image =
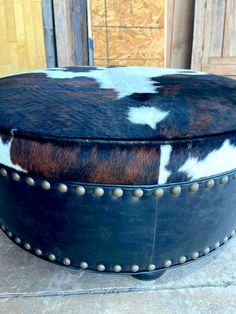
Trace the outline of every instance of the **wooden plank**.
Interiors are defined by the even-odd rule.
[[[90,66],[94,65],[94,52],[93,37],[92,20],[92,11],[91,0],[87,0],[87,16],[88,34],[88,48],[89,60],[89,64]]]
[[[170,1],[166,1],[165,12],[165,65],[166,67],[170,67],[171,65],[171,49],[172,45],[173,29],[174,14],[175,0],[168,0]]]
[[[194,8],[194,0],[174,0],[174,12],[172,13],[173,17],[172,32],[172,37],[170,47],[168,45],[168,49],[170,49],[169,56],[169,60],[168,62],[170,67],[176,68],[189,68],[190,66],[192,45],[193,24]]]
[[[203,65],[202,68],[203,71],[220,75],[231,76],[235,76],[236,74],[236,66],[235,64],[227,65],[223,65],[216,64],[212,65]]]
[[[36,58],[33,67],[35,69],[45,67],[46,63],[45,47],[44,42],[43,26],[42,15],[41,1],[33,1],[32,4],[33,27],[34,33],[34,38],[36,53]]]
[[[9,48],[7,35],[7,31],[6,14],[3,0],[0,0],[0,64],[4,65],[9,63],[10,61],[10,53]]]
[[[55,40],[54,25],[53,2],[52,0],[51,0],[42,0],[43,23],[44,35],[45,47],[46,53],[47,65],[50,69],[50,67],[57,67],[56,50]]]
[[[236,13],[236,1],[234,0],[227,0],[227,4],[225,18],[225,26],[224,39],[223,56],[225,57],[236,56],[236,17],[235,19]]]
[[[196,70],[201,70],[202,59],[203,55],[204,34],[205,7],[206,5],[206,0],[199,0],[195,2],[195,13],[194,20],[193,41],[192,51],[191,64],[191,69]]]
[[[211,7],[212,13],[211,29],[210,36],[210,45],[209,56],[221,56],[222,54],[223,45],[224,37],[225,15],[226,5],[226,0],[214,0]]]
[[[82,65],[80,64],[87,65],[88,63],[88,46],[87,23],[87,6],[85,0],[54,0],[55,31],[56,37],[56,44],[57,50],[58,64],[59,66]]]
[[[35,40],[31,40],[34,38],[34,27],[33,14],[32,9],[33,11],[32,1],[24,1],[22,2],[23,8],[23,19],[25,38],[27,50],[26,53],[29,67],[31,68],[32,67],[33,68],[35,63],[36,57],[36,45]]]
[[[14,1],[12,0],[4,0],[4,6],[6,14],[5,13],[6,19],[7,32],[8,42],[16,42],[16,27],[14,9]]]
[[[214,65],[212,64],[226,65],[230,65],[235,64],[236,66],[236,57],[210,57],[209,60],[209,64],[210,64]]]

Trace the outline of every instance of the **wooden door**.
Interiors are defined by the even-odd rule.
[[[236,0],[197,0],[195,6],[195,15],[194,28],[193,43],[191,69],[200,70],[208,72],[231,77],[236,79]]]

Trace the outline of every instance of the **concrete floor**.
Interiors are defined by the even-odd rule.
[[[170,269],[159,280],[148,282],[138,281],[130,276],[108,275],[82,271],[72,270],[43,261],[22,250],[9,240],[1,231],[0,234],[0,313],[20,314],[55,313],[109,314],[150,313],[198,313],[211,313],[236,314],[236,236],[217,252],[195,262],[176,269]]]

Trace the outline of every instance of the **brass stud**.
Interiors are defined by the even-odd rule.
[[[218,242],[216,242],[214,246],[215,250],[216,249],[220,247],[220,243]]]
[[[98,266],[97,264],[97,270],[101,272],[105,270],[105,266],[103,264],[99,264]]]
[[[214,181],[215,180],[211,179],[207,181],[205,185],[205,187],[209,189],[213,187],[214,185]]]
[[[3,168],[1,168],[0,171],[1,175],[5,177],[7,176],[7,171]]]
[[[113,196],[118,197],[122,197],[123,195],[123,190],[120,188],[115,188],[114,190],[113,188],[112,194]]]
[[[227,235],[225,238],[224,236],[223,242],[226,243],[229,239]]]
[[[100,197],[104,195],[104,189],[100,187],[98,187],[94,189],[94,194],[98,197]]]
[[[229,178],[228,177],[226,174],[225,176],[221,177],[219,182],[220,184],[224,184],[228,183]]]
[[[149,264],[147,268],[149,271],[154,271],[156,268],[157,267],[153,264]]]
[[[131,271],[134,272],[138,272],[139,268],[139,266],[137,265],[132,265],[131,267]]]
[[[55,261],[56,260],[56,256],[53,254],[49,254],[48,259],[51,261]]]
[[[115,265],[113,268],[113,271],[116,272],[120,272],[122,269],[123,268],[119,265]]]
[[[173,188],[172,186],[171,193],[176,196],[180,194],[181,192],[181,187],[179,186],[174,186]]]
[[[154,196],[160,198],[158,197],[162,197],[164,193],[164,189],[162,188],[157,188],[153,190],[153,194]]]
[[[172,264],[171,260],[165,260],[164,264],[164,268],[165,266],[167,268],[171,266]]]
[[[25,243],[24,246],[26,250],[30,250],[31,248],[30,244],[29,243]]]
[[[41,256],[42,255],[42,251],[40,249],[36,249],[35,252],[36,255]]]
[[[71,263],[70,259],[66,258],[63,259],[63,264],[67,266],[69,266]]]
[[[232,238],[235,234],[235,230],[233,230],[230,235]]]
[[[204,250],[204,254],[206,255],[210,252],[210,248],[208,247],[207,246]]]
[[[81,262],[80,264],[80,268],[85,269],[89,268],[88,267],[88,264],[85,262]]]
[[[192,192],[197,192],[199,189],[199,185],[196,181],[195,183],[192,183],[189,188],[189,191]]]
[[[45,181],[42,181],[41,185],[44,190],[49,190],[51,187],[50,183],[48,181],[44,180]]]
[[[192,259],[194,259],[194,260],[198,258],[199,256],[199,252],[194,252],[192,255]]]
[[[8,237],[12,237],[13,236],[12,233],[13,232],[7,231],[7,233]]]
[[[20,181],[20,177],[18,173],[14,172],[13,172],[11,176],[14,181],[19,182]]]
[[[179,259],[179,263],[182,264],[184,264],[186,261],[187,260],[185,256],[181,256]]]
[[[85,194],[85,192],[86,192],[84,187],[82,186],[78,186],[76,189],[76,193],[81,196]]]
[[[140,188],[136,188],[138,189],[133,190],[132,195],[133,193],[133,197],[134,196],[137,198],[141,198],[142,197],[144,193],[142,189]]]
[[[1,226],[2,231],[5,231],[6,229],[6,228],[2,223]]]
[[[18,237],[15,238],[15,243],[18,244],[22,243],[21,242],[21,239]]]
[[[34,179],[30,177],[27,177],[26,180],[26,182],[29,186],[33,186],[35,183]]]
[[[61,193],[65,193],[69,190],[68,189],[66,185],[61,183],[61,184],[58,185],[58,189]]]

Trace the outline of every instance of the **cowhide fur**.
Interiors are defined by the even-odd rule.
[[[49,178],[86,182],[122,184],[162,184],[189,181],[225,172],[236,168],[236,141],[234,132],[236,128],[236,82],[229,79],[200,72],[183,70],[140,67],[81,67],[79,68],[60,68],[32,72],[0,79],[0,163],[8,167]]]

